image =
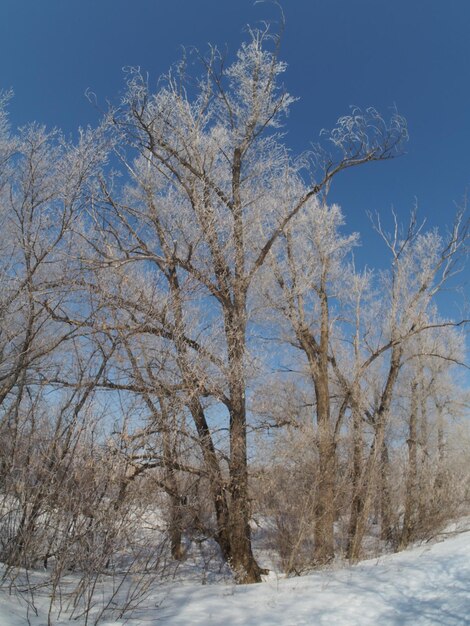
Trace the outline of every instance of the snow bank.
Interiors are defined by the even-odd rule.
[[[130,626],[188,626],[193,625],[242,626],[379,626],[419,626],[423,625],[462,626],[470,623],[470,532],[464,532],[440,542],[417,547],[402,553],[364,562],[354,567],[319,572],[303,577],[288,579],[270,578],[262,584],[250,586],[236,586],[231,584],[199,585],[178,582],[159,588],[157,593],[150,597],[144,608],[126,623]],[[3,597],[0,604],[0,625],[5,626],[23,626],[27,624],[24,607],[20,607],[13,598]],[[32,626],[41,626],[47,623],[47,616],[39,611],[39,615],[30,617]],[[101,623],[105,626],[116,626],[125,622],[106,619]],[[51,623],[67,624],[65,619]]]

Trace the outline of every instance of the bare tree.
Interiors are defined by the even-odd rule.
[[[306,185],[298,173],[304,162],[292,162],[277,132],[292,100],[278,81],[286,66],[277,59],[279,40],[266,30],[250,30],[249,41],[241,46],[235,62],[227,68],[216,48],[203,60],[204,75],[193,84],[187,78],[183,64],[168,75],[157,93],[152,94],[144,77],[137,71],[131,72],[122,106],[108,113],[109,127],[114,130],[117,152],[133,181],[126,194],[119,196],[115,182],[102,182],[103,203],[97,223],[105,221],[109,248],[102,261],[120,264],[138,262],[166,278],[170,304],[164,322],[171,321],[180,377],[191,396],[190,407],[209,474],[213,477],[213,496],[219,524],[219,544],[241,582],[259,581],[261,572],[252,554],[249,523],[250,513],[248,480],[247,397],[250,332],[250,297],[256,288],[257,276],[278,238],[312,198],[329,187],[334,176],[348,167],[395,156],[407,134],[403,120],[396,114],[388,125],[373,109],[340,118],[338,127],[329,134],[333,153],[315,150],[316,173]],[[212,397],[229,420],[228,482],[226,486],[201,397]],[[191,305],[186,295],[189,289],[194,294]],[[199,370],[190,363],[199,359]],[[204,327],[203,317],[212,321]]]
[[[382,276],[383,292],[382,298],[384,327],[376,326],[380,332],[376,337],[375,347],[372,335],[367,337],[366,350],[369,354],[365,356],[353,382],[353,386],[371,367],[383,366],[382,382],[369,407],[366,416],[375,431],[369,454],[364,466],[361,493],[361,510],[349,545],[348,554],[351,559],[358,558],[362,539],[372,503],[373,481],[377,479],[377,471],[381,470],[382,480],[386,475],[387,450],[385,438],[396,386],[409,344],[422,334],[433,330],[462,325],[465,321],[440,320],[432,321],[431,312],[435,296],[450,277],[459,269],[466,247],[469,227],[462,221],[462,215],[458,214],[451,231],[445,239],[435,231],[423,232],[423,226],[418,225],[413,214],[406,232],[400,232],[396,219],[393,234],[386,234],[378,220],[376,226],[392,255],[392,268]],[[383,519],[383,528],[388,527],[387,521]]]
[[[314,390],[315,399],[314,408],[318,454],[318,471],[315,524],[315,561],[320,564],[329,561],[335,553],[334,538],[336,464],[337,438],[348,402],[343,399],[332,402],[334,383],[331,370],[332,348],[335,341],[335,329],[338,324],[337,313],[334,309],[334,301],[340,296],[342,274],[345,270],[345,259],[358,238],[354,235],[343,237],[338,231],[344,219],[338,206],[311,200],[307,210],[286,228],[273,257],[273,271],[275,278],[275,288],[268,298],[288,320],[293,332],[292,344],[305,356],[309,380]]]
[[[326,203],[334,178],[348,168],[397,156],[407,138],[405,121],[396,113],[386,122],[375,109],[353,110],[308,153],[294,160],[283,141],[282,126],[293,100],[280,81],[286,66],[278,58],[280,40],[266,28],[250,31],[231,66],[214,47],[207,57],[197,54],[203,73],[191,78],[185,61],[171,70],[153,93],[139,69],[130,70],[122,103],[108,112],[98,130],[81,131],[75,144],[34,124],[11,136],[5,111],[6,96],[0,97],[0,408],[2,494],[10,509],[0,535],[5,560],[16,565],[53,567],[56,587],[65,571],[78,567],[84,571],[75,598],[92,597],[98,575],[118,563],[158,561],[164,542],[154,541],[151,558],[145,533],[136,521],[144,508],[139,486],[151,484],[163,496],[168,512],[166,535],[173,560],[184,558],[184,533],[198,532],[215,540],[239,583],[259,582],[263,571],[253,554],[250,525],[256,481],[283,490],[295,479],[285,510],[279,498],[271,497],[270,512],[276,520],[284,566],[290,572],[333,559],[337,546],[336,520],[347,526],[346,553],[357,560],[375,507],[379,512],[382,539],[404,547],[424,526],[446,481],[445,413],[451,405],[443,382],[446,364],[461,360],[451,332],[465,321],[441,319],[433,308],[436,295],[457,271],[469,237],[461,213],[447,237],[423,229],[414,216],[403,232],[396,218],[389,234],[376,217],[373,224],[390,254],[390,267],[381,273],[357,272],[351,254],[359,236],[342,234],[343,217],[339,207]],[[264,467],[250,427],[259,434],[270,428],[282,429],[283,443],[303,448],[288,467]],[[271,372],[283,365],[275,349],[283,343],[292,366],[282,386]],[[405,451],[400,486],[394,488],[394,441]],[[198,511],[189,511],[185,491],[198,491]],[[277,341],[260,349],[260,328]],[[300,554],[300,544],[313,552],[311,561]],[[434,454],[439,462],[434,475],[428,460]],[[393,512],[397,491],[404,511]],[[210,515],[203,510],[209,496]],[[297,516],[299,499],[304,510]]]

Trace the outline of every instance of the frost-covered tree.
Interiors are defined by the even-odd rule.
[[[273,307],[288,320],[292,336],[291,343],[306,360],[307,377],[314,390],[314,410],[318,453],[317,492],[315,502],[315,562],[324,563],[333,558],[335,550],[334,530],[335,510],[336,450],[341,425],[348,403],[346,399],[333,401],[335,382],[332,373],[331,361],[337,362],[334,346],[339,338],[339,333],[338,300],[344,299],[345,287],[344,275],[348,268],[346,260],[357,240],[357,235],[344,236],[339,231],[344,222],[340,208],[336,205],[329,206],[316,198],[311,200],[303,213],[286,227],[272,254],[272,287],[269,291],[268,299]],[[353,280],[353,273],[348,276]]]
[[[450,342],[441,338],[455,322],[440,318],[435,311],[435,296],[453,274],[468,237],[461,215],[447,238],[418,226],[414,217],[403,233],[395,223],[389,235],[377,219],[374,224],[390,254],[390,266],[381,272],[356,270],[352,253],[359,235],[346,233],[342,211],[327,199],[333,179],[345,169],[396,156],[407,137],[404,120],[395,113],[387,122],[373,109],[350,111],[312,151],[294,158],[284,142],[283,126],[294,99],[284,89],[281,78],[287,66],[278,59],[279,39],[266,30],[252,30],[230,65],[214,47],[207,56],[199,55],[201,74],[190,76],[187,63],[181,63],[160,80],[154,92],[140,70],[130,70],[122,102],[108,111],[98,129],[81,132],[76,145],[33,124],[12,137],[0,106],[0,275],[0,409],[3,426],[34,420],[49,391],[55,400],[56,432],[80,436],[80,416],[89,416],[97,390],[106,390],[114,423],[98,444],[113,473],[102,500],[119,518],[141,477],[165,493],[172,557],[184,557],[183,532],[189,528],[214,539],[239,582],[259,582],[262,571],[253,554],[250,524],[254,506],[249,460],[261,449],[249,439],[250,427],[287,426],[291,434],[302,419],[311,475],[303,476],[302,489],[312,486],[309,502],[313,502],[313,563],[327,563],[338,547],[337,520],[346,528],[345,547],[350,559],[357,559],[373,512],[379,509],[383,539],[399,534],[403,545],[411,538],[420,511],[414,505],[418,482],[425,475],[415,432],[435,418],[435,449],[441,463],[444,453],[442,421],[445,394],[433,379],[442,375],[436,363],[457,358]],[[390,479],[391,436],[405,423],[409,437],[398,442],[408,453],[403,489],[405,509],[398,525],[391,514]],[[282,364],[278,345],[283,344],[292,368],[282,385],[272,371]],[[60,436],[44,454],[60,460]],[[189,512],[188,499],[196,493],[197,510]],[[260,345],[264,331],[278,342]],[[59,476],[61,461],[46,466]],[[38,400],[34,411],[26,411],[32,397]]]
[[[217,536],[223,554],[241,582],[259,581],[261,571],[252,554],[249,523],[250,517],[247,434],[249,377],[252,362],[249,352],[251,332],[250,299],[257,286],[258,275],[279,237],[314,197],[323,193],[342,169],[395,156],[407,134],[403,120],[395,114],[388,124],[374,110],[356,111],[340,119],[337,127],[325,139],[331,150],[316,148],[312,165],[301,172],[307,161],[292,159],[282,140],[280,129],[293,100],[279,81],[287,66],[278,59],[278,39],[267,30],[250,30],[248,41],[242,44],[235,61],[227,67],[217,49],[201,59],[204,73],[195,79],[189,79],[184,63],[168,73],[153,94],[145,77],[137,70],[131,71],[122,104],[108,113],[108,125],[113,134],[117,152],[131,181],[121,194],[115,183],[103,182],[101,211],[106,214],[107,249],[102,258],[112,263],[138,263],[147,270],[147,280],[162,280],[168,304],[157,322],[170,332],[180,382],[188,391],[186,404],[193,420],[210,483],[218,525]],[[227,419],[229,436],[225,470],[225,453],[216,450],[214,431]],[[215,411],[217,427],[209,425]],[[213,404],[207,411],[208,398]]]
[[[413,343],[433,331],[461,325],[464,321],[440,320],[433,317],[435,298],[445,284],[462,266],[468,240],[468,226],[459,213],[449,234],[444,237],[435,230],[425,231],[413,213],[406,229],[401,229],[395,217],[393,232],[387,234],[378,219],[376,227],[391,254],[391,267],[381,274],[376,300],[373,325],[365,328],[362,361],[352,377],[342,379],[346,389],[361,384],[361,379],[375,369],[378,376],[374,385],[361,386],[366,399],[361,405],[367,407],[364,418],[373,428],[373,440],[355,492],[356,502],[352,508],[348,554],[351,559],[358,558],[362,541],[373,500],[374,481],[381,479],[380,491],[382,500],[382,530],[384,538],[389,538],[389,505],[386,486],[388,455],[386,433],[390,422],[396,389],[400,374]],[[459,359],[455,354],[451,358]]]

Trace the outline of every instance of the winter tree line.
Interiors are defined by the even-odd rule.
[[[448,314],[455,297],[448,291],[445,316],[436,304],[443,290],[456,284],[468,251],[468,226],[461,211],[444,234],[429,228],[412,213],[403,225],[396,215],[373,216],[362,245],[374,237],[382,243],[384,263],[380,269],[358,268],[353,257],[360,236],[348,231],[341,208],[328,200],[330,185],[347,169],[399,156],[407,139],[406,122],[396,113],[386,120],[374,109],[351,111],[306,154],[293,155],[284,143],[283,128],[293,98],[284,90],[276,37],[267,30],[252,30],[231,65],[215,48],[199,59],[200,74],[191,76],[185,62],[175,67],[152,89],[140,70],[129,70],[123,99],[104,113],[99,127],[80,131],[77,141],[33,123],[14,132],[8,122],[7,93],[3,96],[0,121],[0,475],[1,481],[0,558],[12,573],[17,568],[48,568],[58,586],[64,573],[80,572],[84,589],[95,576],[137,563],[139,570],[156,570],[165,559],[184,560],[193,541],[212,542],[239,582],[258,582],[263,572],[252,548],[252,535],[260,525],[286,573],[297,573],[340,557],[359,560],[373,537],[391,550],[433,533],[468,500],[468,457],[456,425],[469,403],[458,377],[465,360],[465,313]]]

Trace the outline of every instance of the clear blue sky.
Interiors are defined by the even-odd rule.
[[[292,107],[286,140],[295,152],[307,148],[322,128],[334,126],[335,120],[352,105],[373,106],[384,112],[395,104],[408,121],[410,136],[406,157],[346,173],[334,188],[331,197],[342,205],[350,227],[362,231],[365,244],[371,238],[365,210],[388,211],[392,205],[405,217],[416,199],[422,216],[427,215],[431,224],[448,222],[454,209],[470,185],[470,0],[283,0],[286,27],[281,56],[290,65],[285,79],[290,92],[301,99]],[[179,58],[181,44],[204,49],[209,41],[235,52],[242,38],[244,25],[279,16],[275,7],[268,3],[254,3],[248,0],[0,0],[0,88],[13,87],[15,94],[10,116],[15,126],[34,120],[72,132],[79,126],[97,122],[97,113],[83,95],[87,87],[95,91],[104,107],[106,98],[116,99],[123,87],[122,66],[139,64],[154,80]]]

